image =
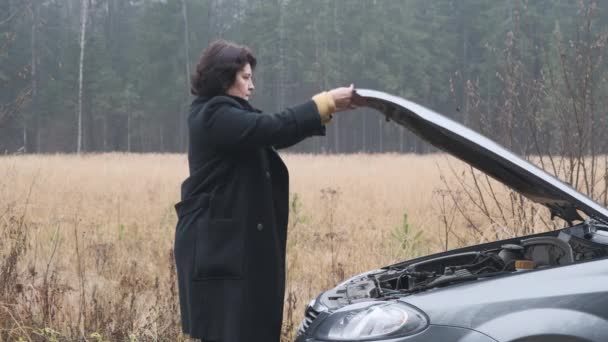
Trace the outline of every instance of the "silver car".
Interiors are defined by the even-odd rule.
[[[564,341],[608,341],[608,210],[564,183],[485,137],[422,106],[395,96],[372,90],[357,90],[368,106],[377,109],[390,119],[406,127],[423,139],[493,177],[532,200],[549,208],[550,212],[570,223],[568,228],[482,244],[413,259],[360,274],[321,294],[308,305],[299,329],[298,342],[337,341],[370,341],[405,342],[430,341],[464,341],[468,342],[511,341],[559,342]]]

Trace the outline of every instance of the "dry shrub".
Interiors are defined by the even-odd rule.
[[[102,341],[186,341],[181,334],[174,261],[172,251],[176,217],[172,205],[178,201],[180,183],[188,172],[184,155],[153,155],[102,154],[78,156],[0,156],[0,217],[0,341],[68,341],[79,340]],[[320,292],[355,274],[412,257],[480,241],[479,229],[488,240],[511,224],[498,225],[479,213],[459,187],[466,166],[443,155],[427,156],[384,154],[343,156],[284,155],[291,174],[291,193],[283,340],[292,340],[306,304]],[[470,222],[447,210],[442,217],[441,196],[445,199],[443,206],[449,210],[448,196],[458,196],[464,210],[472,214]],[[508,199],[509,193],[496,186],[502,199]],[[447,235],[443,222],[451,223]],[[497,210],[492,204],[487,205],[491,212]]]

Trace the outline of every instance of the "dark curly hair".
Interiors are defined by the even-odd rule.
[[[254,69],[257,62],[251,51],[248,47],[239,45],[225,40],[217,40],[210,44],[203,52],[197,65],[195,73],[191,77],[191,93],[197,96],[210,97],[222,94],[234,83],[237,72],[243,68],[246,64],[250,64],[251,68]]]

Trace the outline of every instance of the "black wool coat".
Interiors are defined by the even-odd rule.
[[[198,98],[193,101],[188,120],[190,142],[188,155],[190,175],[182,184],[182,201],[176,205],[178,216],[174,249],[177,271],[183,333],[195,338],[216,342],[278,342],[280,338],[285,284],[285,265],[289,199],[289,186],[288,171],[275,149],[290,146],[310,136],[326,134],[317,107],[312,100],[276,114],[265,114],[255,109],[245,100],[229,96],[218,96],[210,98]]]

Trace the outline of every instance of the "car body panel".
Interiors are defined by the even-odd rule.
[[[563,182],[484,136],[458,123],[415,103],[396,96],[373,90],[363,89],[358,89],[356,93],[365,100],[366,106],[373,108],[383,113],[387,118],[407,128],[424,140],[460,159],[517,191],[532,200],[548,207],[552,214],[560,217],[569,222],[582,219],[577,210],[584,212],[589,217],[608,224],[608,210]]]
[[[405,297],[401,300],[422,310],[428,317],[432,324],[454,325],[479,331],[501,341],[511,341],[530,336],[551,336],[547,341],[553,341],[556,336],[574,336],[592,341],[602,341],[608,334],[608,259],[600,259],[582,263],[532,271],[524,271],[502,277],[460,284],[431,290]]]

